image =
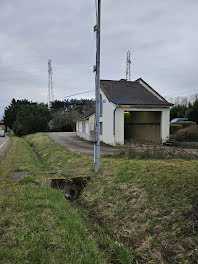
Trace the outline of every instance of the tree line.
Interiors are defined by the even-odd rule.
[[[75,131],[75,127],[76,119],[81,115],[88,109],[93,106],[94,106],[95,102],[91,100],[87,99],[82,99],[80,100],[74,99],[62,101],[57,100],[51,103],[50,109],[46,104],[29,101],[26,99],[21,100],[17,100],[13,99],[10,104],[10,105],[5,108],[4,117],[4,121],[6,126],[13,130],[16,135],[21,136],[32,133],[43,131],[54,131],[61,132],[65,131],[70,132]],[[187,117],[191,121],[195,121],[198,125],[198,98],[196,98],[194,102],[181,102],[176,104],[171,110],[171,120],[178,117]]]
[[[95,104],[92,100],[86,99],[79,100],[75,99],[62,101],[57,100],[51,103],[50,109],[47,104],[28,101],[27,99],[19,100],[12,99],[10,105],[5,108],[4,115],[4,119],[5,125],[11,129],[16,135],[21,136],[32,133],[50,131],[75,131],[75,123],[78,116],[82,114],[90,107]]]
[[[185,103],[180,102],[175,104],[175,106],[171,108],[170,118],[171,120],[175,118],[185,117],[192,121],[196,122],[198,125],[198,98],[197,98],[193,101],[195,102],[189,102],[185,101]]]

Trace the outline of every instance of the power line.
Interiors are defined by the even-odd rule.
[[[75,94],[63,97],[65,98],[69,98],[70,97],[79,95],[84,94],[95,91],[96,90],[91,90],[87,91],[80,93]]]
[[[173,94],[169,95],[164,95],[165,97],[178,95],[185,94],[193,92],[198,92],[198,89],[195,89],[193,90],[180,93]]]
[[[93,92],[96,90],[90,90],[83,92],[79,93],[66,96],[63,98],[69,98],[70,97],[79,95],[88,93]],[[194,92],[198,91],[198,90],[194,90],[186,92],[170,95],[165,95],[164,97],[177,95],[187,93]]]
[[[63,97],[65,98],[69,98],[70,97],[79,95],[88,93],[96,91],[94,90],[90,90],[88,91],[87,91],[80,93],[70,95]],[[198,91],[198,90],[191,90],[193,91],[189,91],[187,92],[181,93],[170,95],[165,95],[164,97],[176,95],[187,93],[191,92],[195,92]]]

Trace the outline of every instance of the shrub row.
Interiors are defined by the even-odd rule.
[[[188,127],[195,126],[196,124],[195,122],[191,121],[179,121],[179,122],[171,124],[170,125],[170,134],[175,134],[181,129]]]
[[[194,125],[194,126],[184,128],[178,131],[175,136],[176,141],[185,142],[198,142],[198,125]]]

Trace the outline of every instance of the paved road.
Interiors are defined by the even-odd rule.
[[[52,140],[60,145],[65,147],[75,152],[84,153],[84,154],[93,155],[93,147],[94,149],[93,143],[84,140],[77,137],[75,132],[54,132],[52,133],[47,133],[45,134],[49,135]],[[117,150],[117,148],[106,145],[101,145],[101,156],[106,156],[116,154]],[[198,158],[198,149],[185,149],[185,152],[196,155]],[[142,147],[135,144],[134,147],[137,150],[139,147],[139,151],[143,150]],[[161,146],[162,150],[164,149],[169,150],[167,149],[172,150],[172,147],[166,147]],[[179,147],[178,150],[179,152]]]
[[[54,132],[52,133],[47,133],[45,134],[49,135],[52,140],[60,145],[65,147],[73,151],[90,155],[93,155],[93,151],[94,147],[93,143],[83,140],[78,137],[77,137],[75,132]],[[115,154],[116,148],[110,146],[102,145],[101,146],[101,155],[103,156]]]
[[[8,148],[10,144],[10,140],[9,137],[5,136],[6,137],[0,137],[0,157],[2,157]]]

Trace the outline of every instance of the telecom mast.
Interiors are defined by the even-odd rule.
[[[52,62],[50,58],[48,61],[48,107],[50,108],[51,101],[52,103],[54,100],[53,85],[53,81],[52,74],[53,76],[52,66]]]
[[[131,80],[131,60],[130,56],[131,58],[130,52],[128,49],[127,55],[126,70],[126,80],[129,81]]]

